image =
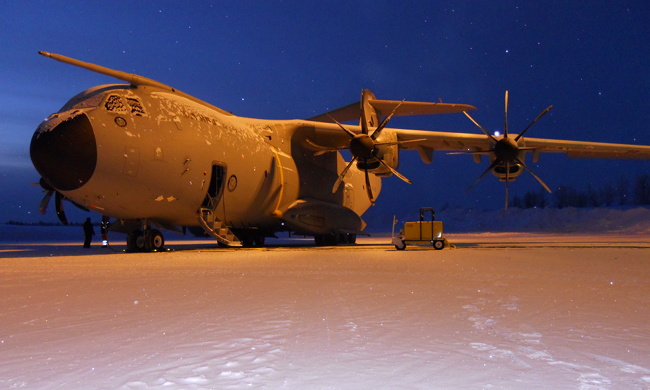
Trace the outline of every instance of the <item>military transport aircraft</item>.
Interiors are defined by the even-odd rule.
[[[598,158],[650,159],[650,146],[524,138],[524,133],[548,111],[550,106],[519,134],[508,133],[507,94],[503,136],[493,136],[466,113],[475,107],[459,104],[380,100],[367,90],[362,91],[361,101],[307,120],[267,120],[239,117],[157,81],[51,53],[38,52],[44,56],[128,82],[93,87],[78,94],[39,125],[31,141],[30,155],[46,194],[40,207],[43,212],[54,193],[57,213],[64,224],[63,200],[115,220],[110,230],[126,233],[128,251],[154,251],[164,248],[163,229],[211,236],[222,245],[260,246],[278,230],[313,236],[317,245],[353,243],[366,226],[361,217],[381,191],[381,178],[394,175],[407,182],[407,178],[396,171],[400,149],[417,151],[425,163],[431,163],[434,150],[471,154],[478,163],[482,155],[488,155],[490,164],[477,181],[490,171],[507,184],[527,170],[548,190],[548,186],[525,165],[525,154],[531,152],[535,161],[541,152],[561,152],[571,157]],[[472,134],[388,128],[387,123],[394,116],[451,113],[466,114],[485,134]],[[346,162],[339,150],[350,150],[352,161]],[[359,121],[358,125],[342,125],[352,120]]]

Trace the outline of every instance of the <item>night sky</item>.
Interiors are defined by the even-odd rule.
[[[362,88],[369,88],[381,99],[467,103],[479,108],[471,116],[493,132],[503,127],[503,96],[506,89],[510,92],[510,130],[518,133],[548,105],[555,106],[526,136],[650,145],[650,4],[646,1],[403,1],[345,1],[328,2],[282,1],[155,1],[66,2],[28,1],[2,2],[0,29],[3,42],[0,58],[0,147],[1,223],[11,219],[28,222],[56,220],[53,203],[47,216],[38,215],[38,203],[43,196],[39,186],[32,186],[39,178],[29,159],[29,142],[38,124],[81,90],[116,80],[39,56],[37,50],[48,51],[155,79],[241,116],[275,119],[307,118],[356,101]],[[442,207],[446,205],[488,209],[503,207],[504,186],[489,174],[467,194],[465,190],[489,164],[476,165],[470,157],[436,153],[433,165],[424,165],[415,152],[402,152],[400,171],[415,183],[411,186],[394,177],[383,180],[384,188],[369,216],[399,212],[424,206]],[[598,187],[624,176],[630,179],[650,171],[650,162],[573,160],[560,155],[543,155],[538,163],[528,165],[553,189],[563,185]],[[392,127],[477,133],[481,132],[463,115],[393,118]],[[525,172],[511,187],[511,196],[541,187]],[[73,212],[74,206],[66,204],[70,220],[82,220],[86,214]]]

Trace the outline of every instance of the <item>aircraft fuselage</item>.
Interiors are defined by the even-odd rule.
[[[34,165],[48,183],[66,197],[103,215],[122,220],[150,222],[166,228],[198,226],[197,211],[208,207],[219,220],[232,229],[261,229],[268,235],[288,224],[292,231],[307,234],[331,234],[335,225],[359,231],[365,227],[359,216],[371,205],[364,196],[353,196],[354,188],[363,191],[364,177],[358,171],[345,180],[347,184],[333,194],[331,187],[345,163],[339,152],[316,155],[294,136],[297,129],[308,130],[309,122],[296,120],[274,121],[237,117],[219,109],[204,105],[167,91],[148,86],[104,85],[82,92],[40,125],[32,140],[31,153]],[[327,222],[336,213],[346,214],[349,223]],[[379,193],[380,179],[373,178],[373,191]],[[353,216],[345,210],[353,210]]]

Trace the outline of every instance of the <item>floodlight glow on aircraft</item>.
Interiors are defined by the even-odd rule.
[[[92,87],[71,98],[61,109],[42,122],[33,135],[30,148],[32,162],[41,176],[41,185],[46,192],[40,208],[44,212],[51,197],[55,194],[56,210],[61,222],[68,223],[62,206],[64,200],[112,219],[111,230],[126,233],[128,251],[159,251],[164,245],[163,229],[213,237],[221,245],[261,246],[279,230],[314,236],[317,245],[353,243],[366,226],[361,217],[380,194],[382,178],[395,175],[407,182],[411,182],[398,172],[400,150],[417,151],[424,163],[432,163],[433,151],[454,151],[458,154],[472,154],[477,162],[485,154],[491,163],[477,181],[490,171],[507,184],[526,170],[548,188],[524,163],[526,153],[560,152],[572,157],[650,159],[650,146],[523,138],[524,133],[549,110],[544,111],[519,135],[508,135],[507,102],[503,137],[496,139],[466,112],[475,108],[469,105],[377,99],[369,90],[363,90],[360,101],[309,119],[271,120],[239,117],[158,81],[51,53],[39,52],[44,56],[127,82]],[[485,134],[473,134],[389,128],[388,123],[393,116],[457,113],[463,112]],[[350,150],[351,161],[344,160],[340,150]],[[341,125],[352,120],[359,121],[359,125]]]

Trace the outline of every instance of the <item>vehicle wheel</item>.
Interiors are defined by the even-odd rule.
[[[159,251],[163,249],[164,245],[164,239],[163,234],[159,231],[155,229],[149,232],[147,240],[146,239],[147,245],[147,249],[150,251]]]
[[[439,250],[443,249],[445,245],[445,244],[444,240],[435,240],[433,243],[433,245],[434,249]]]
[[[392,242],[397,250],[405,250],[406,248],[406,244],[402,239],[398,237],[394,237],[392,240]]]

